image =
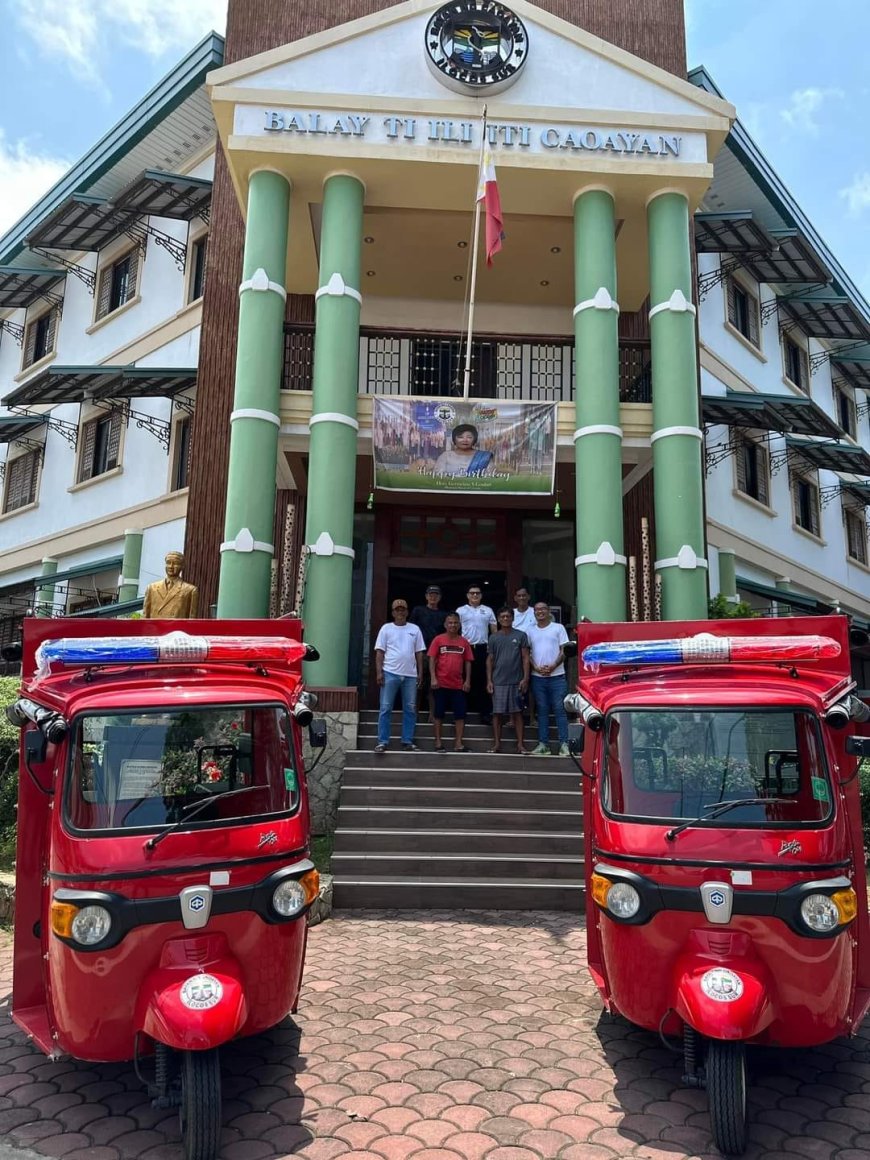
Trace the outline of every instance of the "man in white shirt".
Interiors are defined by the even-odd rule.
[[[559,756],[569,756],[567,715],[564,706],[564,698],[567,693],[563,648],[568,642],[568,636],[564,627],[553,620],[548,603],[539,600],[534,606],[535,626],[528,631],[531,654],[531,685],[534,696],[538,723],[539,743],[533,754],[540,756],[551,756],[549,737],[549,719],[551,710],[555,717],[560,745]]]
[[[535,626],[536,622],[533,609],[530,605],[530,595],[526,587],[520,587],[515,591],[514,596],[515,607],[513,613],[513,628],[528,634],[529,630]]]
[[[468,603],[456,609],[461,621],[461,634],[470,644],[474,653],[471,678],[470,707],[479,713],[483,724],[491,723],[491,699],[487,691],[486,663],[488,639],[491,631],[497,628],[497,621],[492,608],[482,603],[482,588],[478,585],[472,584],[467,593]]]
[[[426,647],[419,627],[408,623],[408,603],[402,599],[395,599],[391,607],[393,623],[384,624],[378,633],[375,644],[376,679],[381,691],[378,726],[378,742],[374,753],[384,753],[389,745],[391,726],[391,715],[397,694],[401,689],[403,714],[402,721],[402,750],[416,753],[419,749],[414,743],[417,691],[422,681],[422,670]]]

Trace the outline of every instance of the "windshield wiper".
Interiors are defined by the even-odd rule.
[[[144,849],[151,851],[167,836],[174,831],[186,825],[198,814],[215,801],[242,794],[258,788],[258,786],[247,786],[219,794],[210,795],[199,802],[195,803],[185,808],[186,816],[180,818],[147,840],[144,844]]]
[[[794,801],[789,799],[753,797],[742,799],[712,803],[697,817],[687,820],[666,832],[665,837],[668,841],[672,841],[683,831],[703,821],[713,819],[737,807],[761,804],[779,804],[794,805]]]

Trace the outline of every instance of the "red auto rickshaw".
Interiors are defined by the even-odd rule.
[[[848,621],[836,616],[776,620],[579,625],[579,691],[566,697],[566,708],[580,715],[570,746],[580,758],[584,791],[589,968],[607,1009],[667,1038],[681,1036],[686,1084],[707,1088],[714,1143],[724,1154],[740,1154],[747,1146],[745,1045],[811,1047],[857,1032],[870,1004],[870,936],[857,768],[862,756],[870,756],[870,710],[855,694],[849,666]]]
[[[24,633],[22,697],[6,711],[21,732],[12,1015],[15,1021],[51,1059],[66,1054],[87,1061],[134,1061],[157,1106],[178,1107],[187,1160],[214,1160],[221,1130],[219,1045],[275,1026],[296,1007],[305,955],[307,912],[318,892],[318,874],[309,858],[309,825],[300,730],[309,725],[315,745],[325,742],[323,722],[311,722],[315,697],[303,689],[300,661],[317,657],[302,641],[299,621],[114,621],[108,637],[104,621],[27,620]]]

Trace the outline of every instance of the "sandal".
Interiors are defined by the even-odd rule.
[[[522,756],[529,755],[529,750],[523,747],[517,746],[516,750],[516,754]]]
[[[446,752],[445,746],[443,745],[436,745],[433,750],[436,752],[442,753]]]
[[[466,753],[470,752],[469,748],[464,745],[458,747],[454,747],[454,752],[459,753]]]
[[[501,752],[500,747],[494,747],[487,750],[487,754],[500,754]]]

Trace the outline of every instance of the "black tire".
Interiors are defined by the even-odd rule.
[[[218,1048],[206,1051],[189,1051],[183,1053],[182,1068],[182,1100],[180,1113],[181,1127],[186,1160],[215,1160],[218,1152],[222,1125],[221,1090],[219,1055]]]
[[[741,1155],[747,1147],[745,1045],[741,1042],[709,1040],[707,1047],[706,1070],[706,1083],[712,1132],[715,1145],[724,1155],[731,1156]]]

